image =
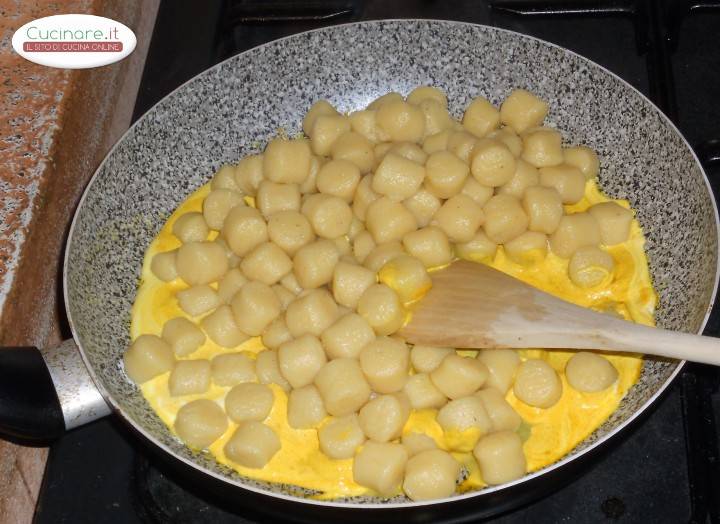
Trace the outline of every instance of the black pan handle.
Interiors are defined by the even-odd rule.
[[[45,443],[58,438],[67,430],[87,423],[110,413],[110,409],[96,387],[82,360],[78,349],[73,340],[67,340],[57,347],[42,351],[35,348],[10,348],[0,349],[0,436],[24,443]]]
[[[15,439],[33,442],[41,442],[56,439],[65,432],[65,426],[61,406],[49,371],[39,350],[35,348],[0,348],[0,434]]]

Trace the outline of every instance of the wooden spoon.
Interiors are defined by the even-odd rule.
[[[413,344],[467,348],[554,348],[633,352],[720,365],[720,339],[682,333],[636,324],[572,304],[541,291],[501,272],[482,264],[464,261],[459,261],[446,268],[432,274],[433,285],[431,290],[418,304],[409,323],[398,333]]]

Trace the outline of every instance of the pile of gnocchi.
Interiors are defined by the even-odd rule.
[[[604,248],[627,240],[633,212],[613,202],[603,202],[579,213],[566,210],[584,197],[586,181],[598,175],[598,155],[586,146],[563,147],[560,131],[542,126],[549,105],[525,89],[514,90],[497,109],[483,97],[474,98],[459,121],[450,116],[446,95],[435,87],[419,87],[405,97],[393,92],[380,97],[363,110],[342,114],[326,101],[315,102],[303,119],[301,138],[272,138],[262,154],[251,155],[216,172],[200,212],[187,212],[176,219],[171,228],[181,247],[154,255],[150,268],[160,281],[185,283],[174,298],[185,315],[166,321],[160,334],[138,335],[124,354],[124,370],[138,385],[168,372],[169,395],[180,398],[205,393],[213,384],[228,390],[221,400],[201,398],[186,402],[178,411],[172,430],[192,449],[205,450],[227,432],[230,421],[238,426],[223,448],[230,461],[247,468],[264,468],[283,445],[280,436],[265,422],[276,400],[271,383],[287,394],[287,422],[291,428],[316,429],[319,448],[330,459],[353,459],[353,481],[386,498],[403,493],[413,501],[450,497],[464,474],[457,453],[472,453],[486,485],[501,484],[521,477],[528,472],[520,432],[523,420],[505,399],[510,389],[519,401],[543,410],[556,404],[563,388],[558,372],[542,359],[521,359],[516,350],[468,350],[409,345],[395,334],[407,321],[413,305],[432,287],[432,271],[459,258],[483,263],[502,250],[515,264],[536,265],[549,251],[569,261],[568,275],[575,287],[592,290],[613,280],[614,261]],[[571,357],[564,371],[569,386],[583,392],[603,391],[617,381],[618,372],[605,357],[582,351]],[[431,410],[444,433],[443,443],[423,433],[403,431],[410,416],[416,410]],[[226,351],[209,360],[192,357],[208,338]],[[243,343],[258,336],[265,348],[256,354],[242,351]]]

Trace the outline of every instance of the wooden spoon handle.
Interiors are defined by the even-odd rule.
[[[400,335],[410,343],[463,348],[521,348],[578,349],[630,352],[687,360],[720,366],[720,339],[688,334],[636,324],[578,306],[543,292],[489,267],[471,262],[459,261],[433,275],[433,287],[413,312],[410,322],[400,330]]]
[[[720,366],[720,339],[672,331],[619,321],[613,321],[612,326],[607,326],[602,335],[603,348],[598,346],[601,344],[582,344],[579,339],[577,347],[593,348],[597,349],[635,352],[672,358],[688,360],[695,362]]]

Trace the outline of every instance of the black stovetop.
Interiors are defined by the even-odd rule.
[[[720,89],[720,3],[682,0],[464,0],[453,2],[438,0],[205,0],[165,0],[161,5],[135,109],[135,119],[181,83],[226,57],[288,34],[339,23],[384,18],[430,18],[459,20],[503,27],[551,41],[587,57],[615,72],[647,95],[676,122],[702,159],[717,198],[720,194],[720,105],[716,102]],[[720,418],[719,369],[689,364],[659,401],[634,425],[610,442],[583,474],[546,498],[496,518],[499,523],[610,522],[720,522],[720,460],[717,422]],[[166,465],[118,420],[106,419],[73,431],[52,446],[35,519],[38,524],[88,522],[250,522],[264,520],[254,510],[236,512],[203,492],[197,484],[168,471]],[[720,309],[715,308],[705,333],[720,336]]]

